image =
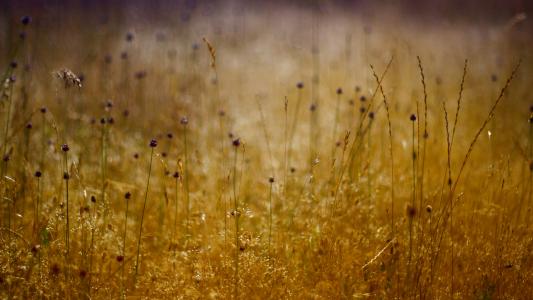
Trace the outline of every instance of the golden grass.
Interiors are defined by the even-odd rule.
[[[304,9],[234,12],[222,6],[217,14],[193,13],[188,21],[169,14],[148,25],[115,12],[104,25],[92,12],[85,15],[75,10],[58,25],[39,13],[29,25],[13,23],[12,31],[26,31],[23,42],[15,35],[2,63],[2,157],[0,251],[0,297],[11,299],[71,298],[190,299],[333,299],[356,298],[385,299],[526,299],[533,294],[533,242],[530,222],[533,186],[533,126],[530,107],[531,39],[519,29],[521,19],[511,24],[449,25],[419,24],[385,12],[373,19],[355,17],[348,12],[327,9],[319,13]]]

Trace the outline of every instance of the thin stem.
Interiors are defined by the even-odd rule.
[[[145,191],[143,208],[141,216],[139,235],[138,239],[137,252],[136,262],[135,269],[135,279],[138,273],[139,261],[139,260],[141,244],[142,231],[144,216],[147,200],[151,175],[153,157],[154,149],[152,146],[150,158],[148,177]]]

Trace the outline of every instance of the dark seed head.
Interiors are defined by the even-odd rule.
[[[361,88],[358,86],[355,87],[355,92],[358,93],[361,91]]]
[[[316,104],[312,103],[314,104],[311,104],[310,109],[310,111],[314,112],[315,111],[317,107]]]
[[[116,258],[117,262],[122,262],[124,260],[124,256],[120,255],[117,255]]]
[[[25,26],[29,25],[31,22],[31,17],[29,16],[23,16],[21,19],[21,23]]]
[[[133,157],[136,159],[140,158],[139,157],[139,154],[138,153],[134,153]]]
[[[150,147],[155,148],[157,145],[157,141],[154,139],[152,139],[149,144]]]
[[[123,115],[124,117],[128,117],[129,115],[129,109],[128,111],[127,109],[123,111]]]
[[[126,34],[126,40],[127,42],[131,42],[134,38],[134,37],[133,33],[129,32]]]
[[[64,172],[63,177],[64,180],[69,180],[70,178],[70,174],[69,176],[68,172]]]
[[[100,120],[100,124],[104,125],[106,122],[106,120],[103,116]]]
[[[167,155],[167,153],[166,152],[162,152],[161,155],[162,157],[166,157]]]
[[[42,176],[42,172],[38,170],[34,173],[34,175],[35,177],[40,178]]]
[[[366,109],[363,105],[361,108],[360,106],[360,113],[365,113]]]
[[[274,177],[269,177],[269,183],[274,183]]]
[[[374,119],[375,115],[375,113],[373,112],[369,112],[369,117],[370,119]]]
[[[18,64],[16,61],[12,61],[10,64],[10,67],[13,69],[17,68]]]
[[[173,175],[173,177],[177,179],[178,177],[179,179],[180,175],[178,171],[175,171]]]
[[[45,114],[47,112],[47,108],[45,107],[41,107],[40,110],[41,113]]]
[[[361,102],[365,102],[366,101],[366,97],[363,95],[361,96],[359,97],[361,98],[359,98]]]
[[[92,203],[96,203],[96,198],[93,194],[91,197],[91,201]]]
[[[298,89],[302,89],[304,86],[303,82],[298,82],[296,86],[297,86]]]
[[[427,213],[431,213],[433,209],[432,206],[428,205],[426,207],[426,211]]]
[[[167,137],[168,139],[172,139],[173,138],[173,134],[171,133],[167,133]]]
[[[188,123],[188,118],[184,116],[184,117],[181,118],[180,123],[183,125],[187,125]]]
[[[112,108],[113,106],[113,102],[111,100],[107,100],[105,104],[106,108]]]
[[[342,88],[338,87],[340,88],[337,88],[336,93],[337,95],[341,95],[343,92]]]
[[[38,245],[34,245],[31,249],[32,254],[34,254],[34,255],[38,253],[40,249],[40,245],[36,244]]]
[[[290,170],[291,173],[293,173],[297,170],[293,167],[291,167]]]
[[[122,52],[120,56],[122,58],[120,59],[126,60],[128,58],[128,54],[125,50],[124,52]]]
[[[3,156],[3,160],[4,162],[8,162],[10,159],[10,158],[9,154],[7,154]]]
[[[69,144],[64,144],[61,146],[61,150],[64,152],[68,152],[70,149],[68,145]]]
[[[416,213],[416,208],[413,206],[409,204],[406,207],[406,213],[409,218],[411,218],[415,217],[417,212]]]
[[[410,116],[410,120],[412,121],[416,121],[416,115],[415,114],[411,114]]]
[[[32,129],[33,126],[31,122],[30,122],[26,124],[26,129]]]
[[[238,139],[234,139],[232,142],[232,145],[236,147],[239,147],[241,144],[241,142],[239,138],[236,138]]]
[[[126,200],[127,199],[130,199],[131,198],[131,194],[128,190],[128,192],[126,192],[124,196]]]
[[[114,124],[114,118],[113,117],[109,117],[107,120],[107,123],[112,124]]]
[[[87,271],[86,271],[82,269],[79,271],[79,274],[80,278],[85,278],[87,274]]]

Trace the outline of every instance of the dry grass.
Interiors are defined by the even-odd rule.
[[[216,299],[333,299],[356,298],[387,299],[526,299],[533,294],[533,234],[530,222],[533,187],[533,126],[530,85],[532,41],[515,17],[511,23],[474,25],[419,24],[383,10],[378,17],[363,17],[325,5],[319,13],[309,8],[260,10],[253,7],[211,6],[205,3],[180,13],[158,10],[157,22],[132,8],[98,16],[99,9],[83,12],[74,4],[58,20],[59,12],[36,9],[29,25],[16,21],[23,13],[15,10],[3,29],[10,46],[2,51],[1,149],[2,153],[0,252],[0,297],[8,299],[77,298]],[[13,33],[25,31],[24,39]]]

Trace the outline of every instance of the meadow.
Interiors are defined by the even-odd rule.
[[[155,7],[81,2],[62,6],[57,4],[16,7],[1,15],[0,104],[1,177],[0,182],[0,299],[530,299],[533,294],[533,229],[530,223],[533,200],[533,100],[530,88],[533,67],[530,22],[524,13],[493,22],[433,22],[389,10],[356,12],[323,2],[319,5],[247,5],[188,1],[184,4]]]

